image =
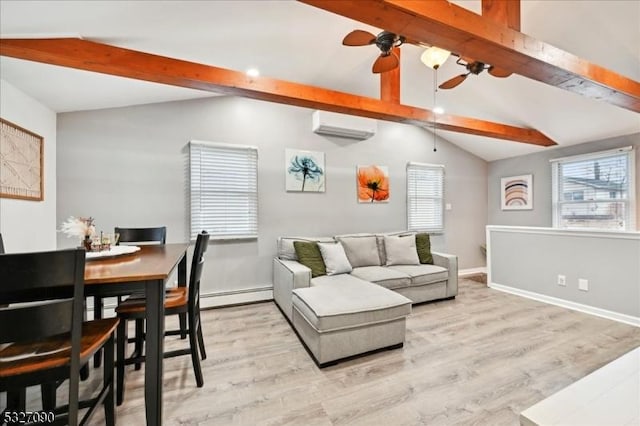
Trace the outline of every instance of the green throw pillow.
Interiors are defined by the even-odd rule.
[[[431,252],[430,239],[429,234],[425,233],[420,233],[415,235],[416,241],[416,247],[419,259],[421,264],[434,264],[433,257]]]
[[[326,267],[317,243],[315,242],[294,241],[293,245],[299,262],[311,269],[312,277],[326,275]]]

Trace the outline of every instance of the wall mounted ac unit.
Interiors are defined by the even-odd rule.
[[[368,139],[374,135],[377,129],[377,121],[374,119],[330,112],[317,110],[312,114],[312,128],[313,132],[320,134],[360,140]]]

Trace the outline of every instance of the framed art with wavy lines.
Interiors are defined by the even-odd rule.
[[[523,175],[501,178],[501,206],[502,210],[529,210],[533,209],[533,189],[532,174]]]

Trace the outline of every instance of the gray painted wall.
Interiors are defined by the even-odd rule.
[[[61,114],[58,118],[58,221],[70,215],[90,215],[95,217],[98,229],[112,230],[114,226],[144,226],[167,225],[169,242],[187,242],[189,232],[188,199],[188,141],[192,139],[259,146],[259,237],[257,241],[213,242],[208,253],[202,292],[223,292],[271,285],[272,259],[275,254],[276,238],[281,235],[333,235],[341,233],[390,231],[406,229],[405,165],[409,161],[445,164],[445,201],[453,206],[445,215],[445,234],[435,238],[434,248],[458,254],[461,268],[484,267],[485,261],[479,248],[484,241],[484,228],[487,222],[487,162],[443,140],[439,141],[437,154],[432,152],[432,134],[414,126],[384,122],[378,122],[378,133],[367,141],[357,141],[321,136],[311,132],[311,110],[234,97],[216,97],[205,99]],[[284,189],[284,148],[286,147],[326,152],[326,193],[287,193]],[[357,164],[376,164],[389,166],[391,196],[389,204],[357,204],[355,170]],[[76,244],[60,235],[57,243],[61,247]]]
[[[640,200],[640,149],[640,133],[628,135],[562,148],[544,150],[539,153],[490,162],[488,170],[488,225],[532,226],[552,227],[552,187],[550,159],[601,151],[630,145],[635,147],[636,159],[636,200]],[[533,174],[533,181],[534,195],[533,210],[523,210],[501,211],[500,178],[522,174]],[[640,207],[637,211],[636,227],[640,230]]]
[[[541,229],[535,230],[501,229],[493,230],[489,227],[491,253],[490,266],[492,283],[540,294],[635,317],[640,321],[640,233],[595,233]],[[578,282],[580,278],[589,280],[589,290],[585,292],[578,289]],[[557,275],[566,275],[566,286],[557,285]]]

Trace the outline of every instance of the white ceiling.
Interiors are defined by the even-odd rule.
[[[373,97],[379,97],[379,77],[369,71],[378,51],[374,46],[343,47],[340,40],[352,29],[362,29],[377,33],[378,29],[293,1],[17,1],[1,0],[0,5],[0,32],[2,37],[75,36],[137,50],[243,71],[251,67],[259,68],[261,75]],[[516,75],[501,80],[483,73],[469,78],[454,90],[438,90],[437,101],[448,113],[538,129],[563,146],[586,142],[640,131],[640,114],[587,98]],[[522,0],[520,31],[634,79],[640,81],[640,1],[542,1]],[[213,96],[209,93],[75,70],[2,57],[0,61],[0,77],[57,112],[64,112]],[[408,45],[403,48],[401,66],[402,104],[433,108],[433,72],[419,63],[420,48]],[[451,142],[489,161],[548,149],[507,141],[450,132],[438,132]],[[439,83],[465,71],[451,59],[438,72]],[[475,12],[480,12],[480,0],[454,2]]]

